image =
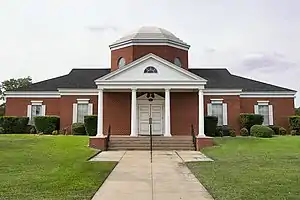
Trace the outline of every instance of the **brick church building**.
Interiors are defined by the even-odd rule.
[[[218,125],[227,125],[239,132],[239,113],[258,113],[264,115],[264,125],[277,125],[288,128],[288,116],[294,115],[294,99],[296,91],[245,78],[232,74],[226,68],[189,68],[188,57],[189,45],[165,29],[154,27],[143,27],[123,37],[110,45],[111,55],[111,67],[104,69],[72,69],[69,74],[32,84],[29,88],[6,92],[6,115],[17,116],[27,116],[31,118],[40,115],[55,115],[60,116],[61,124],[61,129],[70,127],[74,122],[82,122],[85,115],[98,115],[98,138],[104,137],[110,124],[112,135],[124,135],[136,137],[142,135],[149,135],[149,115],[153,120],[153,134],[167,136],[190,135],[191,123],[199,137],[205,137],[204,126],[204,115],[214,115],[218,117]]]

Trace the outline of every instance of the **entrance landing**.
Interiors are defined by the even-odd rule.
[[[213,199],[207,191],[184,164],[182,158],[177,155],[181,152],[171,151],[153,151],[153,161],[151,165],[150,160],[150,152],[146,151],[126,151],[113,156],[119,156],[120,160],[118,164],[106,180],[93,197],[93,200],[105,200],[110,199],[119,200],[153,200],[151,199],[160,200],[164,200],[168,199],[177,200],[188,200],[192,199],[205,200],[211,200]],[[107,153],[104,157],[108,157]],[[98,156],[101,157],[101,152]],[[94,159],[97,160],[97,155]],[[182,157],[188,157],[186,155]]]

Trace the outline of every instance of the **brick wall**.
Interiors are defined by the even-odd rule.
[[[223,103],[227,103],[227,112],[228,126],[229,126],[237,131],[241,130],[240,129],[239,119],[240,109],[240,97],[236,95],[237,96],[209,96],[205,95],[204,97],[205,107],[204,105],[205,115],[207,115],[207,104],[211,103],[210,99],[223,99]]]
[[[177,57],[180,58],[182,65],[183,68],[188,69],[188,51],[180,49],[174,47],[158,45],[157,46],[153,45],[138,45],[134,46],[131,46],[111,51],[111,70],[113,71],[119,68],[117,64],[120,57],[126,58],[125,59],[127,64],[146,55],[150,53],[152,53],[170,62],[174,63],[174,59]]]
[[[123,92],[114,92],[108,93],[110,92],[105,92],[104,95],[104,133],[106,134],[110,123],[111,127],[111,133],[117,135],[130,135],[131,129],[131,93]]]
[[[287,129],[289,128],[288,117],[295,114],[294,105],[294,98],[241,98],[241,112],[244,113],[254,113],[254,105],[257,104],[258,99],[259,100],[268,100],[269,104],[273,105],[274,124],[277,125],[285,127]]]
[[[42,103],[46,105],[46,114],[49,115],[60,115],[60,99],[58,98],[43,98],[45,99],[39,98],[7,98],[6,100],[6,104],[5,115],[10,116],[27,116],[27,106],[30,105],[32,100],[41,100],[44,102]]]
[[[66,128],[68,128],[69,132],[71,130],[70,128],[72,124],[73,120],[73,104],[76,103],[77,103],[77,99],[90,99],[90,103],[93,103],[93,114],[97,114],[97,103],[98,99],[96,95],[89,95],[87,96],[62,96],[60,100],[60,112],[61,110],[60,117],[60,123],[61,129]]]
[[[171,92],[170,98],[171,118],[171,134],[174,135],[190,135],[191,133],[191,124],[195,125],[194,126],[194,128],[196,135],[198,132],[198,93],[196,92]]]

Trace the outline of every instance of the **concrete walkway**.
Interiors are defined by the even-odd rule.
[[[150,160],[150,153],[147,151],[127,151],[123,152],[115,153],[113,157],[116,161],[116,154],[118,154],[120,161],[113,171],[93,197],[93,200],[105,200],[109,199],[118,200],[194,200],[209,200],[213,199],[206,190],[185,165],[182,160],[175,151],[153,151],[153,161],[151,165]],[[101,153],[97,156],[101,158]]]

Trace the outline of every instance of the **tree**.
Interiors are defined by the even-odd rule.
[[[25,88],[32,84],[32,78],[28,76],[29,77],[15,79],[11,79],[3,81],[0,85],[0,99],[4,100],[4,92],[6,91],[10,91],[15,90],[19,88]]]
[[[295,108],[295,111],[296,115],[300,115],[300,106],[299,108]]]

